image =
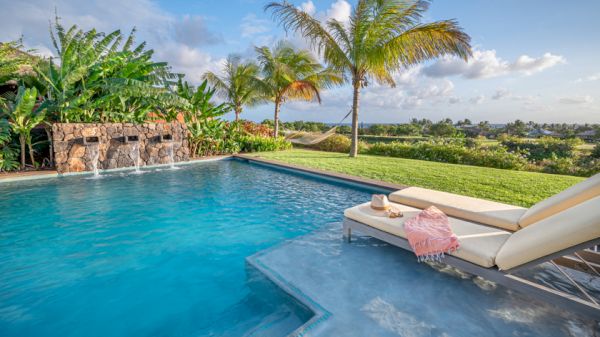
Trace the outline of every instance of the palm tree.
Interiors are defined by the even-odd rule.
[[[257,65],[253,62],[242,62],[240,57],[235,55],[231,55],[227,58],[222,71],[223,77],[209,71],[203,75],[203,79],[208,81],[211,86],[216,89],[217,94],[228,102],[234,109],[236,122],[238,122],[244,106],[252,106],[263,101],[259,91],[259,86],[260,80],[258,79],[259,69]]]
[[[429,1],[423,0],[410,1],[402,0],[359,0],[347,24],[331,18],[324,25],[314,17],[286,1],[269,3],[264,9],[272,11],[273,17],[279,20],[284,29],[300,33],[322,54],[325,60],[333,69],[344,72],[350,78],[353,89],[352,118],[352,144],[350,152],[351,157],[357,156],[359,99],[361,88],[365,87],[371,79],[383,84],[394,86],[393,73],[409,66],[444,55],[454,55],[466,60],[471,55],[470,38],[454,20],[446,20],[429,23],[421,23],[422,16],[429,6]]]
[[[343,82],[342,76],[337,72],[323,67],[307,50],[296,50],[293,46],[281,40],[272,50],[266,46],[255,48],[263,77],[262,82],[262,90],[265,97],[274,103],[275,107],[274,116],[274,138],[279,134],[279,118],[281,105],[288,101],[295,100],[315,101],[321,102],[320,89]]]

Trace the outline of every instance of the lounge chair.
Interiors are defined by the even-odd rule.
[[[410,187],[390,194],[389,200],[405,214],[400,218],[390,218],[378,216],[372,213],[369,202],[345,210],[343,230],[348,242],[354,230],[411,251],[404,232],[404,221],[433,204],[449,216],[450,225],[459,239],[461,249],[446,256],[444,262],[463,270],[514,289],[540,297],[553,303],[598,317],[600,310],[600,304],[558,265],[553,260],[572,253],[582,260],[592,274],[600,277],[600,267],[584,260],[578,252],[600,244],[600,173],[527,209],[495,202],[415,187]],[[582,292],[583,298],[547,287],[516,276],[515,272],[545,262],[550,262]],[[600,255],[586,251],[587,255],[600,259]]]

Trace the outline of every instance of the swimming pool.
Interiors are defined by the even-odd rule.
[[[177,170],[150,171],[143,174],[111,173],[99,179],[81,176],[0,184],[0,332],[1,336],[240,336],[265,326],[281,335],[292,331],[310,318],[312,313],[252,270],[244,261],[247,256],[291,238],[308,233],[329,223],[339,222],[344,208],[367,200],[373,191],[325,182],[233,160],[225,160],[184,166]]]

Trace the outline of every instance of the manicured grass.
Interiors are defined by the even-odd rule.
[[[350,158],[345,154],[294,149],[289,151],[260,153],[255,155],[267,159],[271,159],[298,165],[374,179],[405,185],[423,187],[528,207],[535,203],[563,190],[584,179],[576,177],[477,167],[398,158],[362,155],[357,158]]]

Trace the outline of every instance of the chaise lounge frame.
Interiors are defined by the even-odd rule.
[[[466,272],[497,283],[514,290],[546,301],[566,309],[596,318],[600,317],[600,304],[560,268],[553,260],[600,244],[600,237],[563,250],[562,250],[508,270],[500,270],[496,267],[486,268],[448,254],[443,258],[443,262]],[[580,290],[587,300],[571,294],[544,286],[517,276],[512,273],[538,265],[544,262],[550,262],[573,284]],[[346,217],[344,217],[343,226],[344,238],[350,243],[353,230],[412,252],[408,240]],[[582,261],[587,264],[586,260]]]

